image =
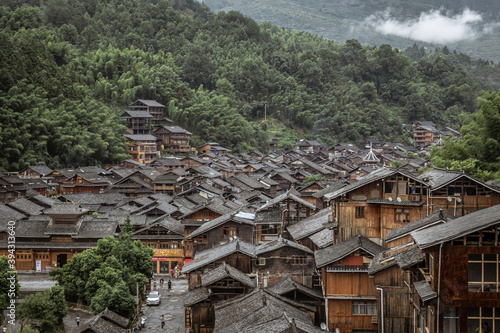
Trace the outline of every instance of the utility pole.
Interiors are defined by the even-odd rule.
[[[267,121],[267,105],[265,102],[265,121]]]

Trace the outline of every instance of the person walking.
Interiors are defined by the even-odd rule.
[[[76,322],[78,328],[80,321],[80,317],[78,316],[76,318]]]
[[[175,270],[171,269],[171,278],[174,278],[174,271]]]
[[[172,285],[170,278],[167,284],[168,285],[168,289],[170,292],[171,288],[171,283]]]
[[[164,329],[165,323],[164,315],[162,315],[161,318],[161,329]]]
[[[162,288],[164,283],[164,279],[162,277],[160,280],[160,288]]]

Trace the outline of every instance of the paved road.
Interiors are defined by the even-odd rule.
[[[146,328],[141,330],[141,332],[146,333],[162,332],[169,333],[186,333],[184,317],[183,295],[188,289],[187,280],[183,279],[172,279],[172,290],[168,292],[167,284],[165,281],[163,288],[158,288],[161,296],[161,304],[158,306],[144,306],[143,311],[147,317]],[[161,315],[164,315],[166,324],[163,330],[161,328]]]

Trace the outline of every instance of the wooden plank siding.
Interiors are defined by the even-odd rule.
[[[327,299],[329,312],[328,321],[328,327],[333,329],[338,328],[341,333],[351,333],[354,329],[359,330],[370,330],[377,331],[378,325],[372,323],[372,315],[352,315],[352,300],[335,300]]]
[[[336,272],[334,273],[327,273],[326,282],[326,292],[327,296],[332,295],[361,296],[371,296],[375,297],[377,291],[373,279],[368,276],[367,272],[353,273]]]

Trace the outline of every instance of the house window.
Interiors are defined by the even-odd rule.
[[[491,308],[483,307],[477,308],[470,307],[472,308],[467,308],[467,332],[500,332],[500,308]],[[482,331],[476,329],[481,326],[484,326]],[[485,323],[489,328],[489,330],[484,327]]]
[[[232,237],[237,236],[237,227],[235,226],[226,226],[224,227],[223,228],[223,237]]]
[[[256,265],[260,266],[264,266],[266,263],[266,258],[260,257],[262,258],[257,258]]]
[[[395,222],[398,223],[406,223],[410,222],[410,210],[408,209],[403,209],[397,208],[399,209],[395,209]]]
[[[365,213],[364,208],[366,207],[355,207],[355,217],[358,218],[363,218],[365,217]]]
[[[208,243],[208,238],[206,233],[201,235],[200,235],[195,238],[194,241],[196,243],[201,243],[205,244]]]
[[[468,286],[469,292],[499,292],[500,279],[499,278],[499,261],[498,254],[469,254],[468,259]]]
[[[306,265],[307,263],[307,258],[304,256],[293,256],[292,259],[292,264],[295,265]]]
[[[371,302],[365,301],[367,302],[353,302],[352,305],[352,314],[355,315],[377,315],[376,304],[375,302]]]

